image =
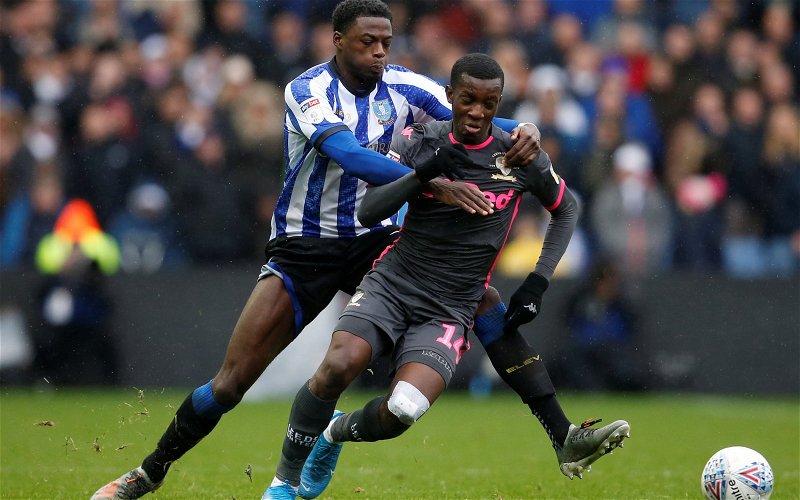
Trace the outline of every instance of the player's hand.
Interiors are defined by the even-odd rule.
[[[489,201],[478,187],[473,184],[455,181],[450,181],[442,179],[434,179],[428,183],[428,191],[438,200],[446,204],[459,207],[471,214],[488,215],[494,213],[493,204]]]
[[[505,331],[510,331],[533,320],[541,311],[542,297],[548,286],[549,282],[546,278],[539,274],[531,272],[511,297],[508,309],[505,315]]]
[[[536,125],[529,123],[522,123],[511,132],[511,138],[513,145],[510,150],[506,153],[505,158],[506,165],[510,167],[520,167],[528,164],[536,158],[541,148],[541,133]]]
[[[453,179],[459,175],[463,168],[472,162],[462,144],[449,145],[449,144],[438,148],[430,159],[415,168],[417,178],[420,182],[425,183],[441,175],[445,175],[448,179]]]

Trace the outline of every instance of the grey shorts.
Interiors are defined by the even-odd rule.
[[[442,300],[399,276],[386,274],[377,270],[371,270],[364,278],[341,315],[335,331],[346,331],[364,339],[372,346],[373,360],[379,356],[391,354],[395,371],[401,366],[410,362],[419,362],[436,370],[448,385],[462,356],[470,347],[466,334],[471,328],[476,304],[447,305]]]

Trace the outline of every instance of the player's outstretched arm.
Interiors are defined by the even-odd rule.
[[[336,161],[347,174],[357,177],[373,185],[383,185],[395,180],[410,172],[409,167],[394,161],[376,152],[361,146],[349,130],[341,130],[324,139],[318,148],[323,154]]]
[[[421,191],[422,184],[413,171],[388,184],[369,187],[357,212],[358,219],[362,226],[371,227],[390,217],[399,211],[403,204],[410,198]]]
[[[528,188],[552,215],[544,239],[541,253],[534,270],[526,278],[510,299],[509,307],[505,315],[507,331],[531,321],[540,313],[543,295],[547,288],[557,265],[566,250],[578,221],[580,209],[577,201],[562,178],[555,173],[547,153],[543,151],[529,167]]]
[[[428,160],[416,166],[412,172],[396,180],[384,185],[369,188],[359,208],[357,215],[360,223],[367,228],[374,225],[396,213],[407,200],[420,192],[423,185],[442,174],[451,179],[457,175],[461,167],[470,161],[462,145],[456,146],[443,146],[437,149],[436,153]]]
[[[552,278],[556,267],[566,250],[579,220],[581,209],[578,201],[567,186],[565,180],[554,172],[548,155],[543,151],[534,163],[529,166],[529,189],[540,201],[546,210],[550,212],[551,218],[544,239],[541,253],[534,271],[548,279]],[[534,170],[538,171],[538,176],[534,174]]]

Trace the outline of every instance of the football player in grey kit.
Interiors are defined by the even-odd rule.
[[[399,436],[421,417],[446,388],[462,355],[470,348],[467,335],[498,256],[506,240],[524,191],[532,193],[552,215],[538,264],[513,295],[496,338],[480,338],[488,351],[503,337],[534,318],[541,308],[541,298],[571,237],[578,218],[578,204],[543,150],[528,167],[507,167],[503,158],[512,145],[509,134],[491,124],[502,94],[503,72],[495,61],[484,54],[470,54],[455,62],[446,95],[453,108],[453,120],[409,126],[393,144],[388,156],[416,170],[393,182],[370,188],[358,213],[361,224],[373,224],[391,215],[406,201],[410,204],[399,237],[378,260],[360,284],[337,324],[326,357],[308,384],[296,396],[276,476],[262,498],[279,499],[296,497],[313,498],[321,493],[329,483],[343,442],[384,440]],[[566,418],[555,396],[554,388],[539,355],[523,360],[516,358],[513,346],[505,345],[491,360],[512,387],[515,370],[536,370],[531,407],[550,437],[562,472],[570,478],[587,470],[594,461],[621,444],[631,429],[624,419],[599,428],[592,428],[593,420],[576,427]],[[310,428],[307,416],[327,412],[350,383],[378,356],[391,354],[395,370],[389,392],[351,413],[335,412],[327,427]],[[476,185],[495,206],[490,216],[476,216],[442,203],[424,191],[424,176],[443,172],[450,178]],[[290,461],[309,456],[300,476]],[[307,439],[318,439],[310,455]],[[527,343],[520,351],[532,353]],[[504,360],[517,363],[496,366]]]

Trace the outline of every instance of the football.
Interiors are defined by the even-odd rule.
[[[759,453],[749,448],[737,446],[722,449],[713,455],[705,465],[701,478],[701,486],[705,497],[709,500],[747,500],[768,499],[773,489],[774,483],[774,477],[770,466],[766,459]]]

